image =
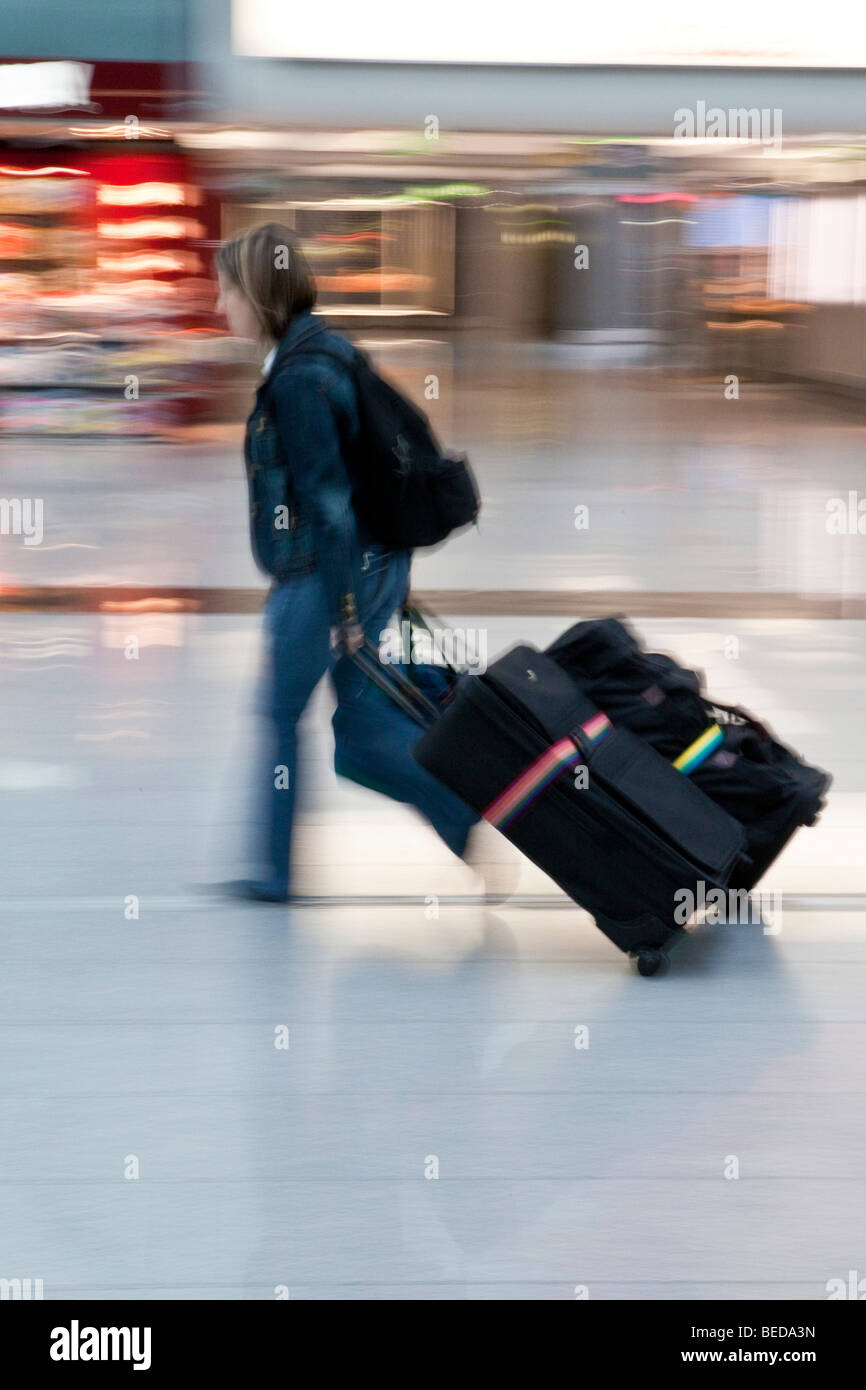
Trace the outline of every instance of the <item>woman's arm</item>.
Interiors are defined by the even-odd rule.
[[[336,416],[324,386],[325,377],[321,368],[299,361],[278,374],[271,386],[270,394],[281,445],[289,465],[294,494],[311,525],[334,626],[352,626],[358,622],[357,601],[360,573],[360,555],[354,513],[351,506],[351,485],[343,459]]]

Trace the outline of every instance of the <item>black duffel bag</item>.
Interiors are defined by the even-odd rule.
[[[547,648],[547,654],[584,687],[590,697],[606,711],[612,721],[637,733],[687,775],[692,782],[745,827],[750,866],[741,865],[731,880],[731,887],[752,888],[800,825],[814,824],[833,778],[824,770],[810,765],[774,737],[767,727],[741,707],[720,704],[702,693],[703,677],[664,655],[646,651],[626,625],[616,618],[578,622]]]

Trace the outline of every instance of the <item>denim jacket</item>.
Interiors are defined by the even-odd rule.
[[[356,621],[362,545],[351,501],[351,489],[341,447],[356,436],[359,426],[355,386],[350,374],[333,356],[312,352],[312,346],[292,356],[288,351],[301,337],[325,335],[348,365],[354,349],[347,340],[330,331],[319,317],[308,310],[295,318],[279,343],[268,374],[257,389],[255,405],[247,421],[244,451],[249,491],[251,543],[256,564],[278,582],[319,569],[326,584],[333,624]]]

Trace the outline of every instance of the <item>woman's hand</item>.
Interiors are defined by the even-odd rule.
[[[350,656],[360,649],[364,642],[364,633],[361,624],[345,624],[331,629],[331,645],[333,650],[342,652]]]

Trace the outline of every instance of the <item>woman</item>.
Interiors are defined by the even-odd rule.
[[[255,341],[264,355],[263,378],[246,428],[245,449],[253,555],[272,581],[264,612],[269,652],[266,695],[271,740],[261,773],[268,828],[260,877],[226,886],[236,895],[260,901],[285,902],[291,899],[290,859],[297,776],[296,726],[319,679],[332,672],[339,704],[334,719],[337,771],[419,809],[453,852],[463,857],[476,814],[414,761],[410,751],[419,729],[349,659],[367,637],[375,644],[409,591],[410,552],[387,551],[366,533],[355,515],[342,448],[359,430],[356,390],[350,368],[354,348],[313,313],[316,285],[294,232],[271,222],[222,244],[216,255],[221,304],[232,334]],[[327,342],[331,352],[315,353],[316,342]]]

